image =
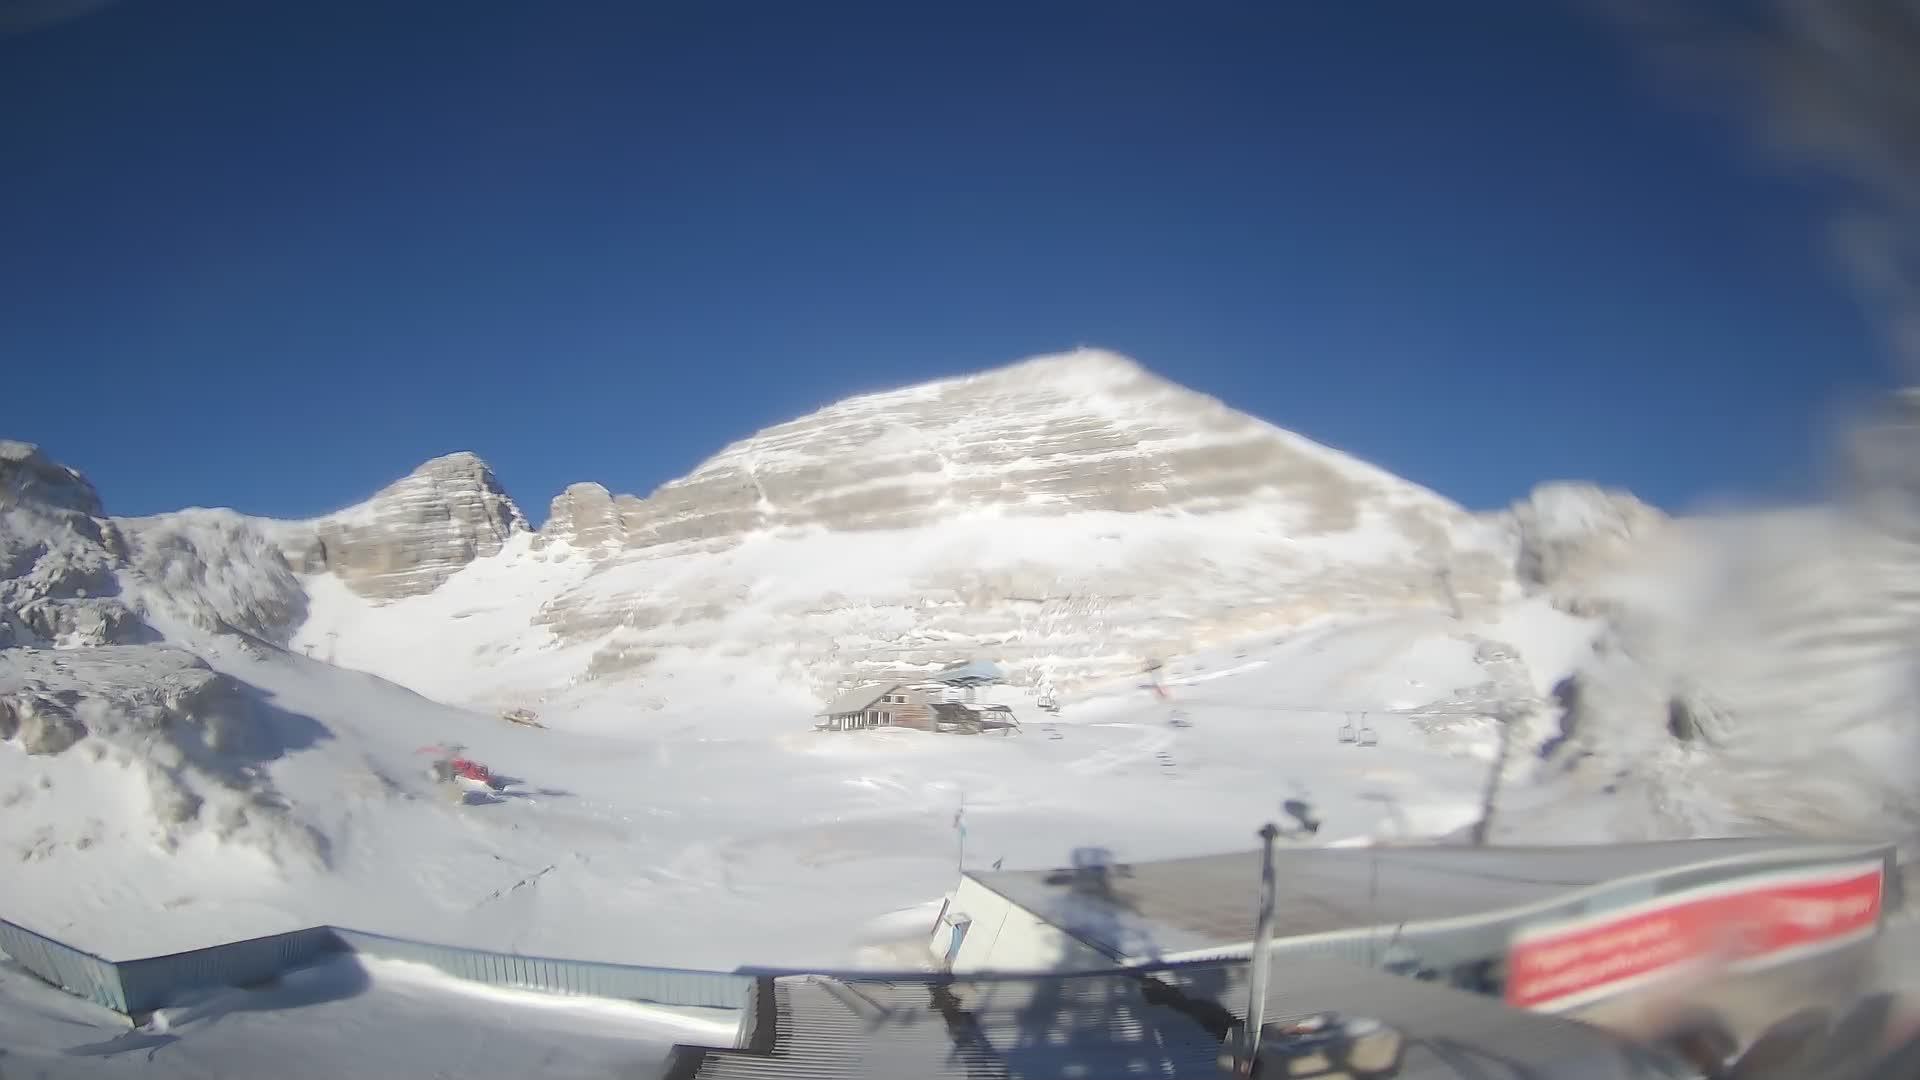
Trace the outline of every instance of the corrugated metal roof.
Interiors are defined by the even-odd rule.
[[[969,660],[947,666],[934,673],[931,677],[932,681],[954,683],[975,682],[980,683],[1004,681],[1003,673],[998,666],[988,661],[978,660]]]
[[[1551,901],[1603,884],[1735,858],[1782,861],[1857,856],[1868,847],[1779,839],[1731,839],[1550,847],[1464,847],[1281,848],[1276,852],[1277,890],[1275,934],[1282,938],[1484,916]],[[969,877],[1116,958],[1165,956],[1247,944],[1253,935],[1260,875],[1260,853],[1249,852],[1109,866],[1105,869],[969,871]]]
[[[838,715],[863,712],[901,685],[898,681],[864,685],[845,692],[833,700],[819,715]]]

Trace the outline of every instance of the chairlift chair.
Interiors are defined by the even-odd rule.
[[[1364,747],[1374,747],[1378,745],[1379,739],[1377,731],[1367,722],[1367,713],[1362,713],[1356,739],[1357,745]]]
[[[1348,712],[1343,723],[1337,730],[1337,737],[1339,742],[1345,744],[1356,743],[1357,736],[1352,714]]]

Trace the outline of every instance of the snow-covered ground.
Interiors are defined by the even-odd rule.
[[[13,448],[27,494],[0,514],[0,618],[8,745],[0,748],[0,858],[9,868],[0,915],[111,958],[152,955],[319,923],[530,954],[703,968],[887,966],[910,962],[959,866],[1056,867],[1095,847],[1121,862],[1245,848],[1285,798],[1313,802],[1330,843],[1455,834],[1478,817],[1494,762],[1506,761],[1495,839],[1564,842],[1736,831],[1913,829],[1920,732],[1911,723],[1917,529],[1830,511],[1679,526],[1651,547],[1641,519],[1562,492],[1529,519],[1538,580],[1515,580],[1502,533],[1462,514],[1368,495],[1349,521],[1299,531],[1275,508],[1103,510],[1017,520],[990,506],[914,528],[753,527],[713,543],[576,546],[592,530],[504,534],[484,550],[432,532],[433,512],[353,559],[285,562],[257,523],[222,510],[107,520],[83,479]],[[961,737],[907,731],[813,732],[811,714],[832,682],[962,656],[1000,661],[1022,678],[1067,689],[1056,716],[1015,687],[997,691],[1023,722],[1018,734]],[[427,747],[448,742],[514,780],[502,794],[464,797],[429,779]],[[460,555],[430,567],[433,588],[366,588],[368,574],[421,543]],[[198,1018],[205,1033],[370,998],[359,992],[297,1007],[266,996]],[[177,1052],[193,1013],[140,1036]],[[48,1051],[117,1069],[136,1039],[101,1054]],[[383,981],[333,964],[313,979],[325,984]],[[504,707],[535,707],[546,728],[506,724]],[[1134,671],[1158,655],[1161,694]],[[1596,544],[1593,519],[1620,525]]]
[[[185,1078],[226,1077],[336,1078],[344,1076],[473,1077],[645,1077],[655,1075],[675,1042],[730,1045],[737,1021],[627,1003],[501,990],[454,979],[431,969],[401,962],[343,955],[289,974],[267,988],[216,990],[159,1012],[137,1030],[115,1014],[48,987],[0,959],[0,1076]]]
[[[638,723],[618,700],[581,699],[537,730],[438,704],[371,676],[228,638],[202,644],[213,666],[258,688],[289,715],[326,718],[308,745],[261,764],[295,821],[320,839],[313,853],[202,834],[165,852],[146,833],[137,771],[74,753],[48,758],[0,754],[0,844],[19,858],[28,886],[9,895],[9,918],[114,958],[148,955],[322,922],[432,940],[539,954],[688,967],[847,965],[872,957],[877,923],[907,937],[957,879],[956,811],[965,805],[966,865],[1065,865],[1077,847],[1103,847],[1123,861],[1246,848],[1283,798],[1307,796],[1326,818],[1325,839],[1447,833],[1473,821],[1492,750],[1493,728],[1482,719],[1491,671],[1475,638],[1450,617],[1418,616],[1326,623],[1300,634],[1173,660],[1163,672],[1168,701],[1134,683],[1067,700],[1055,717],[1008,688],[1023,726],[1018,735],[951,736],[909,730],[815,733],[805,707],[726,708],[725,689],[687,668],[688,695]],[[450,739],[516,782],[502,797],[455,805],[427,778],[424,745]],[[1343,743],[1335,736],[1349,713],[1378,733],[1378,746]]]

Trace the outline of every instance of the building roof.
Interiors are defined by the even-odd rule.
[[[838,715],[863,712],[895,690],[901,684],[897,681],[869,684],[845,691],[833,700],[819,715]]]
[[[1280,848],[1276,853],[1276,939],[1478,917],[1492,922],[1517,909],[1549,904],[1602,884],[1732,859],[1787,861],[1882,852],[1885,848],[1778,839],[1733,839],[1552,847],[1461,847]],[[1136,960],[1241,948],[1250,943],[1256,918],[1260,875],[1260,853],[1247,852],[1073,870],[968,871],[969,877],[1116,960]]]
[[[1247,962],[1235,961],[1139,973],[957,979],[928,976],[888,978],[766,977],[744,1029],[754,1032],[750,1049],[727,1051],[678,1046],[667,1064],[669,1080],[877,1078],[1218,1077],[1217,1056],[1230,1030],[1245,1019]],[[1276,1019],[1330,1010],[1381,1021],[1406,1041],[1396,1076],[1408,1080],[1519,1075],[1511,1061],[1543,1066],[1531,1075],[1604,1079],[1660,1075],[1644,1055],[1631,1057],[1622,1041],[1596,1028],[1544,1015],[1511,1010],[1492,999],[1331,961],[1275,965],[1265,1017]]]
[[[1588,1078],[1692,1075],[1666,1072],[1653,1064],[1651,1054],[1600,1028],[1542,1013],[1509,1008],[1497,998],[1334,960],[1277,956],[1271,960],[1262,1024],[1327,1012],[1382,1021],[1402,1037],[1406,1048],[1395,1077],[1579,1077]],[[1245,960],[1178,967],[1151,974],[1189,1001],[1214,1003],[1243,1025],[1247,1017],[1249,964]]]
[[[1002,671],[992,662],[977,660],[968,660],[945,667],[928,676],[929,681],[961,685],[969,683],[978,684],[1002,682],[1004,678]]]
[[[928,707],[937,714],[977,718],[987,714],[998,716],[1002,714],[1011,715],[1011,707],[1003,704],[968,702],[931,702]]]

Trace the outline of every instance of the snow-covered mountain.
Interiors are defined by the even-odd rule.
[[[1139,859],[1239,844],[1282,786],[1322,805],[1333,837],[1452,833],[1479,815],[1488,764],[1501,759],[1496,839],[1563,840],[1777,830],[1910,835],[1918,820],[1914,641],[1920,637],[1920,500],[1914,496],[1916,415],[1898,412],[1862,428],[1843,499],[1791,512],[1671,521],[1618,491],[1549,484],[1509,512],[1474,516],[1433,493],[1166,382],[1113,355],[1085,352],[843,402],[740,441],[644,500],[575,484],[534,532],[482,461],[463,453],[435,460],[358,506],[304,522],[265,521],[218,509],[113,519],[85,478],[27,445],[0,442],[0,855],[30,867],[6,914],[109,952],[156,951],[327,919],[441,939],[671,964],[832,963],[866,919],[929,901],[951,884],[951,814],[964,796],[976,841],[1016,865],[1048,864],[1087,842]],[[1068,711],[1050,718],[1009,689],[1027,738],[967,741],[902,731],[839,740],[810,734],[808,716],[836,682],[969,656],[996,660],[1019,680],[1058,687]],[[535,784],[478,812],[438,799],[418,748],[448,740]],[[1191,727],[1169,727],[1166,705],[1124,678],[1153,657]],[[1334,726],[1364,713],[1383,741],[1364,754],[1333,739]],[[548,730],[513,727],[491,714],[502,705],[537,707]],[[130,937],[126,909],[174,913]]]
[[[284,538],[292,565],[339,579],[314,585],[317,602],[299,640],[433,695],[485,700],[541,697],[574,684],[615,679],[653,688],[691,658],[757,670],[817,693],[871,671],[921,667],[990,652],[1023,683],[1048,675],[1065,687],[1137,670],[1143,661],[1341,613],[1485,606],[1513,593],[1511,537],[1432,492],[1175,385],[1116,355],[1087,349],[974,376],[856,397],[742,440],[643,499],[579,483],[555,498],[545,525],[523,544],[513,541],[520,517],[476,458],[441,458],[364,505],[319,520],[325,557]],[[401,646],[422,625],[458,614],[467,624],[438,642],[439,658],[424,667]],[[482,656],[488,672],[476,682],[469,671]],[[285,538],[292,526],[262,526]]]

